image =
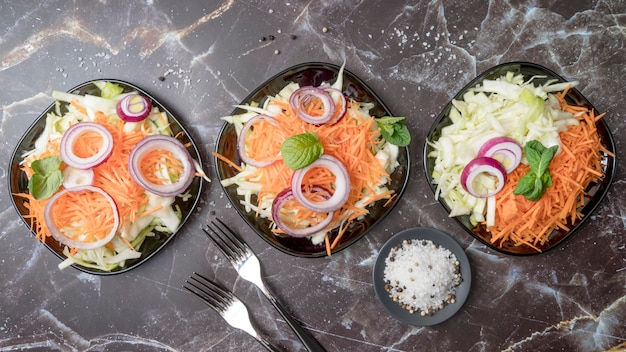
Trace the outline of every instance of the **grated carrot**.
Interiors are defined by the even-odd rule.
[[[560,133],[562,152],[556,155],[549,166],[553,184],[539,201],[533,202],[520,195],[514,195],[513,191],[522,176],[528,172],[529,167],[522,164],[509,175],[503,190],[496,195],[496,216],[494,226],[488,227],[492,243],[501,247],[506,243],[512,243],[516,246],[526,245],[538,251],[549,239],[552,232],[557,229],[569,230],[574,223],[584,215],[578,211],[585,203],[585,190],[591,183],[598,182],[604,175],[602,163],[603,154],[612,155],[601,143],[594,123],[605,114],[596,115],[595,112],[584,107],[571,105],[565,100],[566,90],[556,95],[563,111],[571,112],[576,115],[580,123]]]
[[[80,138],[77,138],[72,148],[74,154],[81,158],[88,158],[98,153],[102,146],[104,142],[103,137],[99,134],[93,131],[89,131],[81,134]]]
[[[330,245],[330,241],[328,233],[325,236],[324,241],[325,239],[325,247],[327,256],[331,257],[332,250]]]
[[[113,224],[114,210],[109,202],[101,194],[94,192],[89,191],[79,193],[67,192],[62,196],[57,199],[56,204],[51,213],[52,220],[64,235],[74,240],[79,240],[85,242],[91,242],[99,240],[103,238],[112,231]]]
[[[216,152],[212,152],[212,155],[220,160],[224,162],[233,168],[238,172],[242,172],[242,168],[229,159],[224,156],[223,155]]]
[[[148,181],[154,184],[165,184],[172,180],[170,178],[178,178],[183,173],[184,169],[182,162],[173,156],[173,154],[169,151],[157,149],[147,152],[140,161],[140,166],[139,168]],[[160,176],[164,171],[168,177]]]
[[[82,114],[86,116],[88,115],[87,112],[86,108],[81,105],[77,100],[73,100],[69,103],[74,107]]]

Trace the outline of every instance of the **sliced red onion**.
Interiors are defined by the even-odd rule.
[[[110,132],[103,126],[94,122],[78,122],[67,129],[62,137],[60,145],[60,158],[68,165],[78,169],[89,169],[99,165],[108,159],[113,149],[113,138]],[[102,145],[98,151],[93,155],[85,158],[77,156],[74,152],[74,145],[77,139],[82,135],[89,132],[93,132],[98,134],[102,139]]]
[[[63,184],[64,188],[70,188],[80,186],[84,186],[93,185],[94,179],[94,173],[93,169],[78,169],[71,166],[67,166],[63,171]]]
[[[120,222],[118,210],[116,205],[112,197],[100,188],[92,186],[77,186],[79,187],[68,188],[56,193],[47,203],[44,210],[44,219],[51,234],[58,242],[72,248],[88,250],[100,247],[112,240],[119,226]],[[79,194],[89,192],[94,192],[103,196],[110,204],[112,209],[114,222],[111,230],[104,238],[94,241],[83,241],[77,240],[67,237],[55,223],[52,216],[53,209],[57,200],[69,192]]]
[[[147,191],[157,195],[166,197],[175,196],[184,192],[193,180],[195,169],[193,161],[189,153],[182,143],[173,137],[162,135],[153,135],[146,137],[136,144],[130,153],[129,160],[129,172],[134,181]],[[171,152],[174,157],[182,163],[183,167],[183,173],[179,176],[178,180],[172,183],[158,184],[153,183],[146,178],[142,173],[140,169],[141,161],[146,154],[155,150],[161,150]]]
[[[127,122],[139,122],[148,117],[152,109],[152,105],[149,99],[139,94],[129,94],[119,101],[116,106],[116,111],[118,116],[123,120]]]
[[[280,215],[280,211],[284,203],[289,200],[295,198],[291,188],[286,188],[276,196],[272,204],[272,218],[277,227],[284,231],[289,236],[301,238],[313,235],[323,230],[331,223],[334,213],[333,211],[327,213],[326,218],[317,224],[313,226],[302,228],[293,227],[286,224],[282,219]],[[331,196],[328,191],[318,186],[314,186],[311,191],[325,199],[329,199]]]
[[[324,213],[333,211],[342,207],[346,202],[350,193],[350,181],[349,174],[346,168],[339,160],[332,156],[326,154],[319,157],[315,162],[304,168],[295,171],[292,177],[291,186],[295,199],[303,206],[308,209],[317,212]],[[333,195],[327,200],[319,202],[314,202],[309,200],[303,195],[302,184],[305,174],[311,169],[316,167],[327,168],[335,177],[335,187]]]
[[[485,198],[493,195],[499,192],[504,186],[506,179],[506,172],[503,166],[495,159],[488,157],[477,157],[468,163],[463,170],[461,174],[461,183],[465,190],[472,195],[479,198]],[[486,174],[497,178],[496,188],[492,190],[480,191],[474,186],[475,178],[481,174]]]
[[[341,120],[345,115],[347,111],[347,104],[348,106],[347,100],[342,91],[338,89],[329,87],[326,87],[322,89],[327,92],[331,97],[335,103],[341,103],[339,110],[336,109],[334,114],[328,122],[330,124],[334,124]]]
[[[258,161],[251,158],[247,155],[246,150],[245,143],[247,136],[247,134],[251,127],[257,122],[261,120],[266,121],[274,125],[278,125],[278,121],[272,117],[265,115],[259,114],[248,120],[244,125],[238,137],[238,148],[240,157],[242,161],[249,165],[256,167],[264,167],[270,165],[276,161],[274,160],[262,161]]]
[[[514,139],[508,137],[502,136],[500,137],[496,137],[489,140],[479,149],[478,156],[484,156],[493,158],[500,162],[506,171],[507,174],[515,170],[522,160],[523,153],[521,145]]]
[[[328,92],[323,89],[310,86],[306,86],[298,89],[292,93],[289,100],[290,106],[296,115],[302,120],[310,124],[319,125],[328,123],[335,114],[335,104],[333,99]],[[307,113],[305,108],[312,100],[317,98],[321,100],[323,111],[322,115],[314,116]]]

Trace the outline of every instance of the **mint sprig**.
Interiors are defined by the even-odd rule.
[[[376,121],[383,137],[386,141],[392,144],[399,146],[406,146],[410,143],[411,139],[410,133],[408,129],[404,123],[407,119],[406,117],[397,117],[385,116],[380,118],[376,118]]]
[[[552,186],[552,179],[548,167],[555,155],[558,149],[556,145],[546,149],[539,141],[533,140],[526,143],[524,150],[530,169],[528,173],[521,178],[514,190],[514,194],[523,196],[532,201],[538,201],[545,193],[548,187]]]
[[[281,146],[281,153],[286,166],[294,170],[301,169],[309,165],[319,158],[323,154],[324,149],[316,134],[311,132],[301,134],[292,136],[285,140]]]
[[[56,192],[63,182],[63,174],[60,170],[62,160],[56,156],[52,156],[37,160],[36,160],[31,163],[31,167],[34,173],[30,178],[28,182],[28,189],[32,196],[37,200],[41,200],[49,198]]]

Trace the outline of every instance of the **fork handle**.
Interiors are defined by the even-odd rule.
[[[292,317],[270,292],[266,289],[267,290],[262,290],[263,292],[282,317],[286,320],[288,324],[301,341],[305,347],[307,351],[312,352],[326,352],[322,345],[306,330],[300,325],[296,319]]]
[[[275,347],[265,339],[261,337],[255,337],[256,339],[267,351],[272,352],[281,352],[280,350]]]

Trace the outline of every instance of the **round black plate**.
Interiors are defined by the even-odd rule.
[[[451,237],[447,234],[434,228],[421,227],[419,228],[413,228],[402,231],[390,238],[382,247],[377,257],[373,270],[373,281],[374,289],[379,301],[390,314],[400,321],[409,325],[422,326],[431,326],[441,323],[450,318],[461,308],[468,297],[471,285],[471,270],[468,258],[460,245]],[[385,261],[393,247],[400,243],[405,239],[416,240],[429,240],[451,251],[456,257],[460,263],[461,276],[463,280],[460,285],[456,288],[456,299],[455,303],[446,305],[443,309],[436,312],[431,316],[422,316],[417,313],[410,313],[401,307],[399,303],[393,301],[388,292],[384,290],[385,282],[384,277]]]

